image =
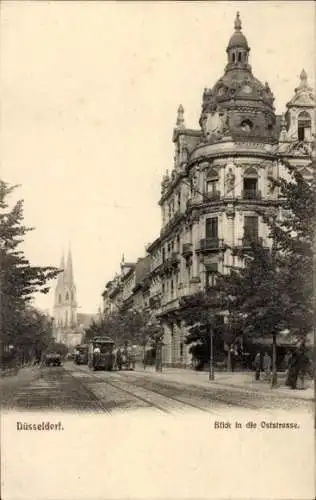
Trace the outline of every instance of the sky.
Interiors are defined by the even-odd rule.
[[[159,235],[161,223],[159,201],[161,179],[166,169],[172,170],[174,150],[172,136],[178,104],[184,105],[186,126],[197,129],[203,89],[211,86],[222,76],[226,62],[226,48],[231,35],[236,11],[240,11],[243,29],[251,48],[250,59],[254,75],[262,81],[268,81],[275,96],[276,113],[283,112],[298,83],[301,70],[305,68],[313,87],[315,82],[315,10],[313,2],[78,2],[36,2],[4,0],[1,6],[1,72],[0,79],[2,100],[1,119],[1,177],[7,182],[20,185],[12,199],[24,198],[25,224],[36,228],[26,238],[23,249],[32,264],[59,266],[61,255],[71,245],[80,312],[94,313],[98,309],[105,284],[119,269],[122,253],[127,261],[134,261],[145,254],[145,246]],[[53,294],[36,296],[35,303],[39,308],[52,309]]]

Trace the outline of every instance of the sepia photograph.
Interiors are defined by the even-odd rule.
[[[1,4],[1,113],[0,238],[1,380],[1,487],[3,500],[218,499],[315,499],[315,294],[316,190],[315,3],[311,1],[193,2],[22,1],[6,0]]]

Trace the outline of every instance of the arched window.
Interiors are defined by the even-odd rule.
[[[256,178],[258,177],[258,173],[256,169],[257,168],[252,167],[248,167],[245,171],[244,173],[244,177],[251,178]]]
[[[257,171],[254,167],[250,167],[245,170],[243,178],[243,198],[248,199],[257,199],[258,195],[259,195],[258,188],[258,175]]]
[[[69,299],[69,294],[70,293],[66,292],[65,300],[68,301]]]
[[[298,115],[298,140],[301,141],[311,141],[312,137],[311,128],[311,118],[309,114],[305,110]]]
[[[238,52],[238,62],[241,62],[242,58],[242,53],[240,52]]]
[[[72,290],[71,295],[71,299],[73,302],[74,298],[74,294]]]
[[[232,61],[234,64],[235,60],[235,53],[233,53],[232,56]]]

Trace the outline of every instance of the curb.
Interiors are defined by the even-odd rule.
[[[278,395],[283,397],[287,399],[298,399],[302,401],[314,402],[314,396],[308,397],[304,397],[296,392],[288,392],[282,391],[283,387],[277,387],[273,389],[269,387],[266,387],[262,389],[245,385],[232,384],[215,380],[214,381],[204,380],[208,383],[207,385],[203,384],[203,387],[207,387],[211,388],[215,386],[219,386],[226,387],[237,390],[241,390],[258,394],[267,395]],[[196,381],[192,381],[192,385],[197,387],[201,386],[198,379]],[[149,376],[151,376],[158,372],[147,372]],[[168,377],[169,373],[167,372],[162,372]],[[172,376],[168,379],[172,381]],[[278,390],[281,389],[281,392]]]
[[[221,382],[213,381],[209,383],[211,384],[225,386],[230,388],[247,390],[247,391],[251,392],[255,392],[258,394],[278,394],[286,398],[291,399],[299,399],[305,401],[314,401],[314,397],[306,397],[306,398],[301,396],[297,393],[289,392],[278,392],[278,389],[283,389],[283,387],[277,387],[273,389],[269,387],[270,388],[265,388],[261,390],[254,387],[249,387],[241,385],[231,384]]]

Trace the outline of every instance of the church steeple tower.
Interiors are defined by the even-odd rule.
[[[64,271],[58,276],[55,292],[54,310],[53,315],[55,319],[55,323],[56,327],[68,329],[75,327],[76,323],[77,310],[76,287],[74,280],[72,257],[71,249],[69,248],[66,264],[65,262],[64,253],[61,258],[60,269]]]

